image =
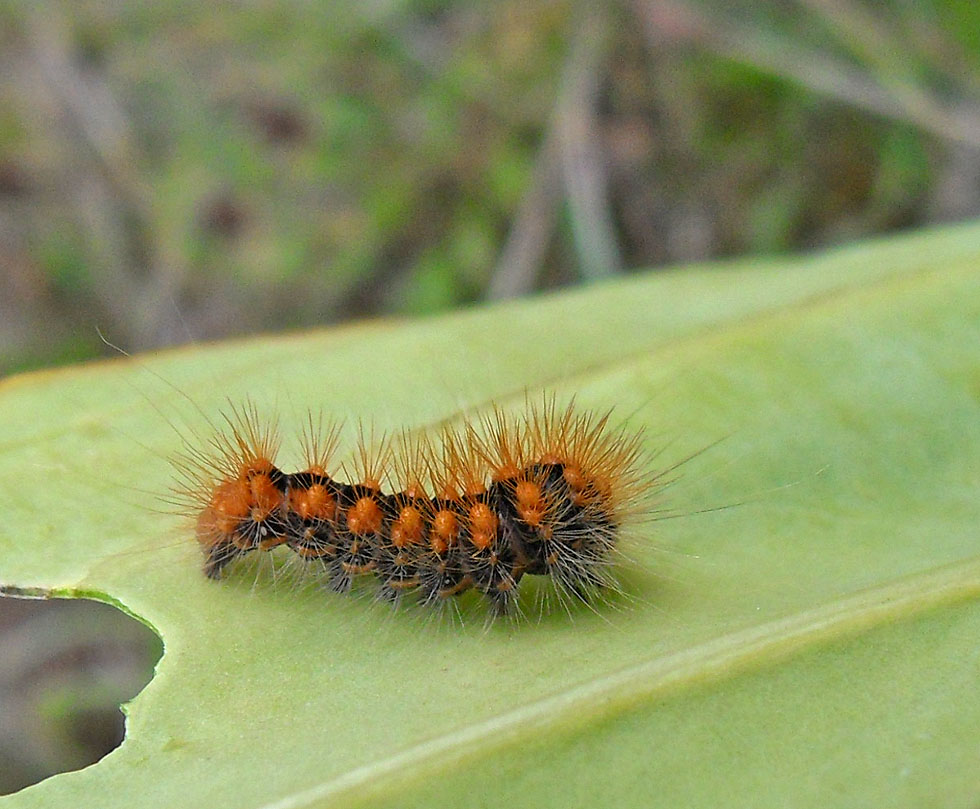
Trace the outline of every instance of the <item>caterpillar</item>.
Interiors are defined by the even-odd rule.
[[[221,425],[202,445],[188,446],[172,460],[177,477],[172,500],[192,519],[206,577],[217,580],[240,558],[284,546],[328,589],[346,593],[357,578],[372,577],[378,581],[377,598],[397,604],[412,594],[425,605],[440,605],[473,588],[489,603],[491,617],[512,613],[521,581],[526,576],[548,576],[561,596],[586,601],[615,583],[610,566],[625,529],[642,513],[658,479],[645,468],[640,433],[610,426],[610,412],[579,411],[573,403],[561,408],[553,398],[546,398],[515,416],[496,406],[486,415],[443,430],[437,437],[404,431],[376,442],[366,439],[363,427],[351,462],[340,466],[348,480],[340,480],[334,460],[340,440],[341,426],[307,423],[302,436],[304,467],[291,473],[278,467],[276,459],[281,443],[278,424],[262,420],[253,402],[223,412]]]

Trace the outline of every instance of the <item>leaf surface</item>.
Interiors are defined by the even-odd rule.
[[[101,762],[0,799],[1,806],[298,807],[355,806],[811,806],[842,805],[975,807],[980,799],[980,253],[980,226],[970,225],[890,239],[803,258],[743,262],[635,277],[563,294],[471,310],[420,322],[386,322],[207,346],[6,379],[0,386],[0,487],[5,499],[0,531],[0,585],[111,601],[149,623],[167,647],[152,683],[128,705],[127,740]],[[480,606],[467,606],[463,625],[297,586],[265,565],[217,584],[204,580],[186,524],[159,509],[171,475],[166,460],[186,436],[202,436],[225,402],[252,397],[265,412],[278,411],[287,438],[299,429],[309,409],[386,430],[402,426],[428,428],[494,401],[516,407],[541,390],[558,391],[644,432],[654,470],[682,462],[663,507],[687,516],[641,524],[626,539],[622,581],[628,596],[604,606],[484,627]]]

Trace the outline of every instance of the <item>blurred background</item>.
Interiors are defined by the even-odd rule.
[[[974,0],[780,0],[712,3],[695,0],[364,0],[360,2],[216,2],[93,0],[2,0],[0,26],[0,374],[105,354],[95,326],[128,351],[252,332],[298,328],[380,313],[411,315],[648,268],[717,257],[808,249],[980,212],[980,9]]]
[[[128,351],[260,331],[302,328],[376,314],[412,315],[711,257],[809,250],[867,236],[980,215],[980,3],[970,0],[362,0],[358,2],[189,2],[185,0],[0,0],[0,375],[105,355],[96,327]],[[108,606],[0,600],[0,793],[99,758],[122,737],[119,703],[144,685],[161,648],[152,634]]]

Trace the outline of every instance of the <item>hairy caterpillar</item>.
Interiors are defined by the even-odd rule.
[[[473,588],[488,601],[492,616],[511,613],[524,576],[548,576],[561,596],[587,601],[604,588],[615,585],[610,562],[625,527],[641,515],[658,478],[644,468],[640,434],[610,427],[610,415],[562,407],[547,397],[515,416],[500,408],[460,426],[444,428],[436,439],[406,431],[373,444],[361,435],[352,462],[343,466],[347,483],[336,477],[335,457],[340,429],[309,423],[303,437],[305,468],[289,473],[276,464],[281,439],[276,424],[262,421],[252,402],[223,413],[224,424],[201,446],[189,446],[172,461],[178,476],[173,500],[193,520],[206,576],[217,579],[240,557],[285,546],[328,588],[347,592],[356,577],[372,576],[379,581],[378,598],[396,603],[413,594],[424,604],[437,605]]]

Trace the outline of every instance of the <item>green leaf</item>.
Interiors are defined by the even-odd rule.
[[[0,799],[1,806],[302,807],[345,806],[976,806],[980,800],[980,275],[980,226],[970,225],[857,246],[803,259],[743,262],[654,274],[418,322],[385,322],[194,348],[7,379],[0,388],[1,583],[113,602],[155,627],[167,645],[155,678],[128,707],[128,739],[102,762]],[[187,528],[144,493],[167,491],[167,455],[181,447],[175,429],[203,434],[226,398],[278,408],[288,437],[310,407],[377,427],[429,426],[494,400],[515,406],[540,389],[576,394],[582,407],[609,408],[629,427],[643,429],[657,469],[691,456],[664,505],[688,516],[640,525],[628,539],[622,579],[630,600],[486,628],[476,604],[462,626],[273,580],[268,565],[215,584],[204,579]]]

